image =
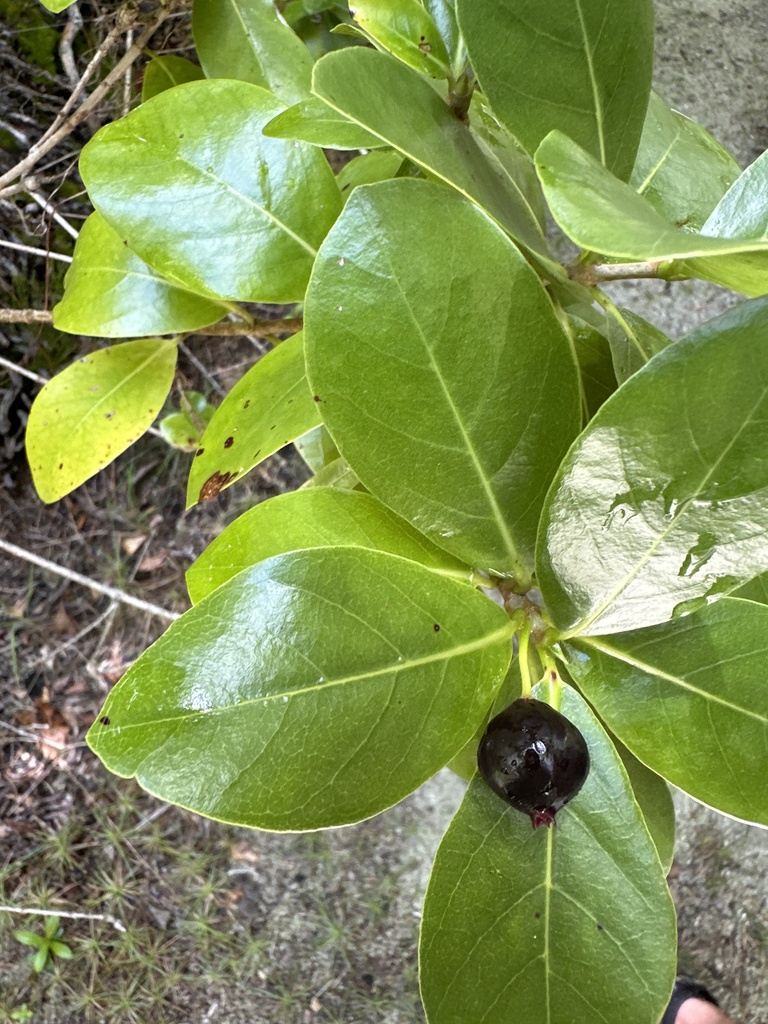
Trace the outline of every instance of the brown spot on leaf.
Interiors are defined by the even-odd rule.
[[[204,454],[205,449],[201,447],[196,452],[194,457],[198,457]]]
[[[107,716],[101,716],[98,721],[101,725],[106,726],[110,725],[111,721],[109,717]]]
[[[63,469],[63,462],[58,464],[58,469],[61,470]]]
[[[215,471],[204,483],[200,491],[198,501],[203,502],[211,500],[218,496],[220,492],[234,477],[236,473],[222,473]]]
[[[536,919],[539,919],[541,917],[541,913],[537,911],[534,915]]]
[[[105,419],[110,420],[114,417],[115,413],[115,410],[105,413]]]
[[[224,448],[226,449],[231,447],[234,443],[234,438],[231,436],[224,441]]]
[[[321,400],[320,396],[319,395],[315,395],[314,394],[313,399],[316,402],[320,402]]]
[[[603,929],[603,925],[599,923],[597,923],[597,930],[602,931]]]
[[[436,623],[435,623],[433,627],[433,628],[435,632],[439,632],[440,630],[440,625]]]
[[[248,400],[246,400],[243,406],[243,410],[248,409],[251,403],[249,398]]]

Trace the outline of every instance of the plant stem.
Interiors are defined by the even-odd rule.
[[[609,281],[644,278],[659,278],[659,271],[662,261],[649,261],[626,263],[604,264],[599,263],[589,264],[581,264],[578,260],[567,267],[570,278],[588,287],[593,287],[601,281]]]
[[[531,620],[526,616],[519,634],[519,648],[518,655],[522,686],[521,696],[526,697],[530,697],[532,688],[530,673],[529,658],[529,643],[531,628]]]
[[[539,648],[538,652],[545,669],[545,676],[548,686],[551,706],[556,710],[559,710],[562,694],[562,685],[556,661],[548,650]]]

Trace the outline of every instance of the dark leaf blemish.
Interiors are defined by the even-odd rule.
[[[433,627],[433,628],[435,632],[439,632],[440,630],[440,625],[437,623],[435,623]]]
[[[110,725],[111,721],[109,717],[107,716],[101,716],[98,721],[101,725],[106,726]]]
[[[233,479],[236,474],[228,472],[222,473],[215,471],[204,483],[200,491],[198,501],[203,502],[210,500],[218,496],[221,490]]]
[[[313,399],[316,402],[320,402],[321,400],[320,396],[319,395],[315,395],[314,394]]]
[[[201,447],[196,452],[194,457],[198,457],[204,454],[205,449]]]
[[[231,448],[234,442],[234,438],[231,436],[224,441],[224,448]]]
[[[246,400],[243,406],[243,410],[248,409],[251,403],[249,398],[248,400]]]

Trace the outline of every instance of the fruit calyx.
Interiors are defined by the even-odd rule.
[[[528,815],[534,828],[554,825],[557,812],[579,792],[587,777],[590,765],[588,749],[584,738],[575,725],[548,704],[529,697],[520,697],[489,722],[478,749],[478,767],[483,778],[493,791],[513,807]]]

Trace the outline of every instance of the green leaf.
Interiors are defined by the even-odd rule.
[[[487,711],[480,725],[471,739],[449,763],[447,767],[466,781],[470,782],[477,771],[477,753],[480,742],[491,719],[505,709],[514,701],[521,696],[522,686],[519,658],[514,657],[503,682],[492,704]]]
[[[502,610],[474,589],[394,555],[353,548],[319,548],[282,555],[240,573],[173,624],[163,637],[145,652],[110,693],[99,721],[88,731],[88,743],[114,773],[132,777],[156,796],[223,821],[278,831],[324,828],[364,819],[401,800],[447,762],[471,736],[502,681],[510,659],[511,624]]]
[[[63,942],[59,941],[54,941],[50,943],[50,952],[61,959],[68,960],[73,959],[73,953],[70,946]]]
[[[279,15],[272,0],[194,0],[192,27],[196,49],[207,79],[236,79],[268,89],[287,104],[294,103],[308,96],[311,76],[312,59],[308,49]]]
[[[631,783],[635,798],[639,805],[664,869],[665,874],[669,874],[674,858],[675,832],[675,813],[673,801],[669,786],[666,781],[639,761],[616,737],[611,737],[618,752]]]
[[[360,480],[343,458],[338,457],[319,470],[308,480],[302,485],[301,489],[309,489],[317,487],[345,490],[361,489]]]
[[[278,554],[315,547],[352,546],[389,552],[419,563],[443,575],[468,582],[472,574],[470,569],[435,546],[369,494],[325,488],[316,488],[279,495],[255,506],[230,524],[205,550],[187,571],[186,579],[191,601],[197,603],[233,576],[252,565]]]
[[[454,78],[458,77],[463,70],[466,62],[466,49],[458,27],[455,8],[455,0],[423,0],[424,6],[431,16],[440,34],[449,57],[451,68]]]
[[[505,804],[476,776],[438,851],[426,896],[420,941],[421,993],[430,1024],[522,1024],[573,1024],[577,1021],[656,1024],[670,996],[676,969],[676,933],[674,909],[659,859],[616,751],[588,707],[572,688],[565,685],[561,710],[584,734],[590,750],[591,772],[577,797],[558,813],[556,827],[532,830],[529,818]]]
[[[525,197],[542,229],[546,227],[546,211],[543,194],[532,159],[517,140],[498,120],[491,109],[483,93],[475,91],[472,97],[469,114],[471,132],[489,161],[498,165]]]
[[[337,176],[337,181],[344,203],[349,198],[353,189],[362,184],[372,184],[395,177],[403,162],[402,154],[392,150],[386,150],[381,152],[371,152],[354,158],[341,169]]]
[[[357,188],[319,253],[306,299],[307,371],[322,416],[338,448],[366,488],[440,546],[473,566],[524,579],[532,562],[536,527],[544,494],[559,461],[579,428],[578,376],[570,345],[539,279],[519,252],[485,215],[457,194],[429,181],[402,179]]]
[[[54,13],[58,13],[65,10],[77,0],[39,0],[45,8]]]
[[[45,941],[43,937],[36,933],[28,930],[16,930],[13,934],[17,941],[23,945],[40,947]]]
[[[396,149],[430,174],[452,186],[487,212],[516,239],[538,253],[546,253],[547,249],[536,214],[523,193],[501,169],[490,164],[466,125],[454,116],[447,105],[425,80],[393,58],[374,50],[353,47],[324,56],[314,67],[312,91],[337,111],[378,137],[382,142]]]
[[[324,425],[321,424],[294,441],[295,448],[313,473],[317,472],[339,457],[338,451],[333,440]]]
[[[165,416],[158,422],[158,428],[165,439],[170,445],[184,451],[195,451],[199,446],[205,428],[214,415],[215,409],[201,393],[191,390],[183,392],[181,404],[183,411]]]
[[[376,43],[415,70],[434,78],[447,78],[450,71],[450,61],[442,38],[432,17],[419,0],[352,0],[350,10],[357,23]]]
[[[47,945],[43,945],[30,957],[33,969],[37,973],[41,973],[45,968],[48,962],[49,956],[49,950]]]
[[[633,376],[603,405],[567,455],[551,488],[543,511],[537,558],[539,584],[554,625],[570,635],[608,633],[659,623],[690,611],[768,569],[768,342],[768,299],[749,301],[714,319],[661,352]]]
[[[768,572],[754,578],[744,585],[733,591],[731,596],[758,602],[764,604],[768,604]]]
[[[614,372],[609,344],[605,336],[597,327],[575,315],[569,315],[568,319],[570,326],[581,377],[585,417],[584,422],[588,421],[617,388],[617,381]]]
[[[233,387],[207,426],[190,470],[187,493],[187,507],[216,497],[221,491],[266,458],[320,423],[320,413],[307,384],[304,361],[303,336],[299,333],[276,347],[258,360]]]
[[[700,229],[725,193],[742,172],[739,163],[701,125],[670,108],[657,94],[652,91],[635,165],[630,180],[631,186],[648,200],[667,222],[693,230]]]
[[[671,340],[664,333],[637,314],[629,310],[617,308],[611,304],[606,308],[608,339],[616,380],[621,384],[646,364],[651,358],[670,344]]]
[[[218,321],[231,310],[230,304],[214,301],[160,276],[136,255],[97,211],[86,219],[75,245],[73,262],[66,274],[64,297],[53,309],[54,327],[65,332],[96,337],[125,337],[193,331]]]
[[[300,140],[316,146],[339,150],[350,150],[369,149],[383,146],[380,139],[343,116],[318,98],[312,97],[286,109],[263,127],[263,134],[268,137]]]
[[[551,129],[558,129],[576,141],[622,179],[630,177],[643,126],[651,83],[654,24],[652,0],[635,0],[620,4],[611,0],[457,0],[458,19],[474,70],[497,116],[532,154]]]
[[[49,916],[51,917],[46,917],[44,927],[46,938],[50,940],[55,938],[62,933],[63,929],[60,926],[60,918],[57,916]]]
[[[154,57],[147,65],[144,72],[142,88],[142,103],[163,91],[186,82],[200,80],[205,77],[200,66],[184,58],[172,55]]]
[[[764,681],[768,607],[754,602],[726,597],[713,606],[677,621],[609,637],[587,637],[565,645],[569,669],[607,724],[641,761],[695,798],[737,818],[768,826],[768,793],[762,782],[768,770],[768,696]]]
[[[288,302],[302,299],[317,248],[342,205],[334,177],[323,154],[310,146],[262,137],[261,129],[284,105],[263,89],[243,82],[216,80],[191,82],[159,94],[122,119],[104,126],[83,149],[79,167],[94,205],[134,252],[168,279],[202,294],[260,302]]]
[[[588,153],[560,132],[552,132],[542,143],[535,156],[537,170],[553,217],[570,238],[583,248],[611,257],[635,261],[674,262],[664,270],[668,276],[695,275],[752,296],[768,293],[768,238],[764,233],[768,161],[757,167],[762,157],[743,174],[725,196],[699,233],[682,230],[669,224],[646,198],[608,172]],[[740,219],[735,211],[740,205],[750,211]],[[716,231],[728,232],[722,237],[714,237]]]
[[[37,396],[30,411],[26,434],[26,450],[36,490],[42,500],[49,504],[66,495],[107,465],[145,433],[161,409],[173,381],[177,352],[175,343],[157,338],[123,343],[99,350],[81,358],[49,381]]]

